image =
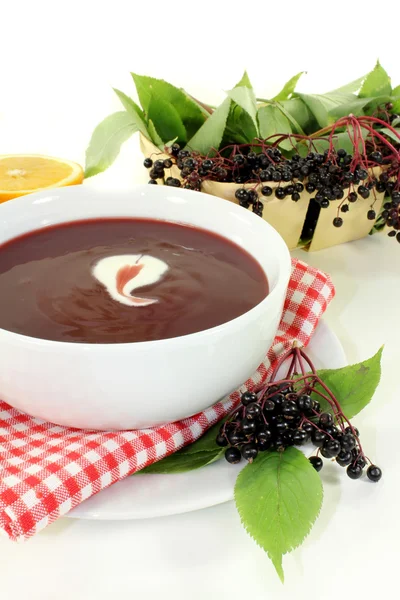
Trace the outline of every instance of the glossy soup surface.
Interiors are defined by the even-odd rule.
[[[260,265],[250,254],[223,237],[201,229],[163,221],[140,219],[99,219],[73,222],[41,229],[14,239],[0,246],[0,328],[32,337],[68,342],[115,343],[165,339],[192,333],[219,325],[243,314],[263,300],[268,293],[268,282]]]

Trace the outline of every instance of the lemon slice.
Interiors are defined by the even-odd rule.
[[[78,164],[64,159],[38,155],[0,155],[0,203],[24,195],[43,189],[73,185],[81,183],[84,176],[82,167]]]

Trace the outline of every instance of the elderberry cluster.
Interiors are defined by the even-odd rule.
[[[240,462],[241,458],[251,462],[256,458],[259,452],[268,451],[283,451],[290,446],[302,446],[309,442],[318,448],[317,454],[309,459],[314,468],[318,471],[322,470],[323,462],[321,456],[327,459],[333,459],[342,467],[346,467],[347,475],[352,479],[360,478],[367,463],[359,442],[359,431],[351,426],[336,427],[333,414],[321,411],[320,403],[308,394],[296,393],[294,387],[286,383],[280,384],[273,383],[259,395],[248,391],[241,395],[241,406],[221,427],[215,442],[222,447],[227,446],[225,457],[228,462],[234,464]],[[371,464],[367,470],[367,477],[374,482],[379,481],[382,475],[381,468]]]
[[[144,161],[144,166],[149,169],[150,184],[155,184],[159,181],[168,186],[185,188],[200,191],[203,180],[247,185],[235,191],[235,196],[240,205],[247,209],[251,207],[252,211],[259,216],[263,215],[264,201],[269,197],[274,196],[281,201],[288,197],[295,202],[299,201],[303,190],[312,195],[302,233],[302,239],[311,239],[317,223],[320,210],[328,208],[332,202],[338,202],[338,212],[332,223],[336,227],[342,227],[344,214],[351,210],[351,205],[361,198],[370,200],[366,215],[369,220],[376,221],[377,215],[374,205],[377,193],[385,193],[387,197],[383,211],[379,217],[381,222],[392,228],[390,235],[400,241],[400,193],[391,173],[387,170],[381,173],[377,179],[372,173],[372,167],[385,166],[385,157],[379,150],[373,149],[362,160],[343,149],[329,149],[322,153],[310,151],[304,158],[296,153],[287,159],[277,147],[269,146],[263,143],[258,144],[228,147],[212,158],[202,156],[197,152],[183,149],[176,143],[166,150],[171,158],[154,160],[148,157]],[[169,176],[165,178],[165,170],[175,166],[179,169],[180,178]]]

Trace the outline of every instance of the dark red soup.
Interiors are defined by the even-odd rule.
[[[201,229],[157,220],[133,219],[98,219],[68,223],[35,231],[9,241],[0,247],[0,328],[38,338],[68,342],[115,343],[157,340],[190,334],[216,326],[238,317],[262,301],[268,293],[267,279],[258,262],[239,246],[220,236]]]

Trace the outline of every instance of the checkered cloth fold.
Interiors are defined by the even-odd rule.
[[[239,401],[240,393],[246,389],[257,390],[268,377],[278,356],[296,340],[303,346],[307,345],[318,322],[335,293],[329,276],[298,261],[293,259],[291,276],[281,322],[276,337],[264,361],[253,375],[241,388],[205,411],[184,420],[158,427],[133,431],[106,432],[83,430],[58,426],[27,415],[0,401],[0,531],[12,540],[23,540],[29,538],[88,498],[114,483],[198,439],[208,428],[230,412]]]

